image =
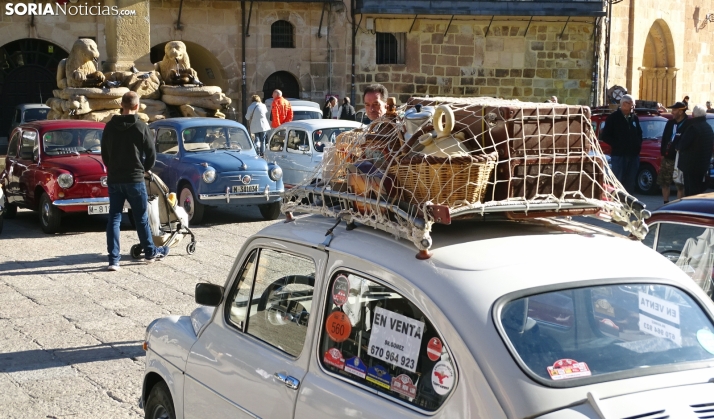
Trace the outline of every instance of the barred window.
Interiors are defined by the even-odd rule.
[[[406,40],[406,33],[386,33],[376,32],[376,64],[405,64],[405,56],[404,52]]]
[[[274,22],[271,26],[271,48],[295,48],[294,39],[294,27],[290,22],[282,20]]]

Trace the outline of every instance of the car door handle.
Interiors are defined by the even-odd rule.
[[[289,376],[283,373],[276,372],[274,375],[275,378],[285,384],[285,386],[291,389],[295,390],[299,387],[300,381],[295,378],[291,376]]]

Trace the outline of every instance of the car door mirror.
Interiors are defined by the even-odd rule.
[[[200,305],[214,307],[218,306],[222,301],[223,296],[224,292],[224,287],[213,284],[207,283],[197,283],[195,289],[195,302]]]
[[[310,150],[310,149],[309,145],[298,145],[298,150],[304,153],[304,154],[308,154]]]

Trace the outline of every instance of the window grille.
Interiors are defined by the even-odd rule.
[[[384,33],[376,32],[376,64],[405,64],[405,56],[404,52],[406,41],[406,33]]]
[[[295,48],[294,39],[294,28],[291,23],[283,20],[275,21],[271,26],[271,48]]]

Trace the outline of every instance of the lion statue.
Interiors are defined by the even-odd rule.
[[[99,52],[96,43],[90,39],[83,38],[76,40],[68,57],[62,60],[58,66],[57,81],[58,86],[61,90],[66,87],[100,87],[105,80],[104,74],[97,69],[97,61],[99,56]]]
[[[196,71],[190,67],[190,63],[185,44],[180,41],[170,41],[164,46],[165,54],[163,60],[155,64],[155,69],[161,76],[164,83],[168,85],[177,85],[182,86],[188,84],[202,86],[203,84],[198,80]]]

